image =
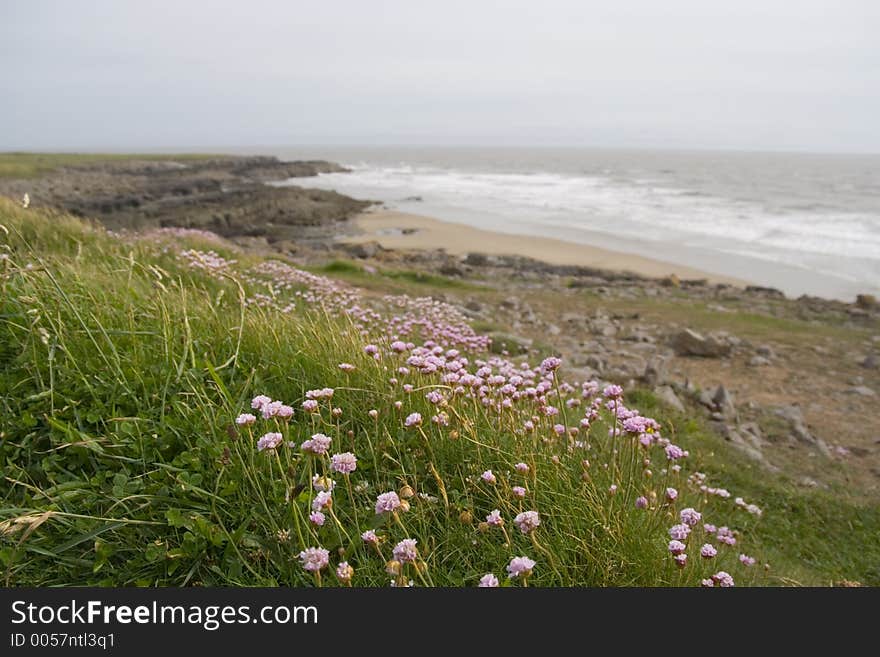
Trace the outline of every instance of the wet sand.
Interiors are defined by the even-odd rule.
[[[597,247],[548,238],[494,232],[423,216],[384,209],[375,209],[356,215],[352,220],[360,231],[358,235],[341,238],[344,242],[359,243],[375,241],[385,248],[401,250],[419,250],[442,249],[451,254],[481,253],[488,255],[512,255],[529,257],[552,264],[581,266],[607,270],[629,272],[652,278],[662,278],[673,274],[682,279],[705,279],[712,283],[724,283],[743,286],[748,282],[738,279],[709,273],[690,267]]]

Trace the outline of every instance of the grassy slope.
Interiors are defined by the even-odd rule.
[[[252,287],[190,271],[163,244],[119,242],[74,219],[22,211],[0,199],[0,246],[10,258],[0,262],[0,449],[2,509],[0,513],[0,562],[9,584],[302,584],[310,582],[294,556],[305,544],[346,549],[360,585],[387,585],[384,561],[360,543],[358,534],[373,525],[387,538],[382,557],[389,558],[391,545],[408,536],[417,538],[428,571],[409,575],[435,584],[472,585],[487,571],[502,576],[509,557],[524,554],[536,559],[535,584],[626,585],[693,584],[710,571],[691,550],[691,564],[684,573],[673,568],[665,548],[673,513],[666,507],[636,514],[631,503],[637,493],[666,486],[657,454],[654,480],[645,480],[637,463],[622,449],[618,474],[599,467],[609,459],[601,426],[596,426],[590,477],[583,481],[580,456],[568,456],[554,445],[518,437],[510,426],[477,406],[459,403],[449,429],[425,426],[428,439],[405,427],[390,403],[403,399],[403,412],[433,413],[421,391],[408,395],[388,386],[388,374],[362,353],[365,340],[346,320],[314,309],[287,314],[239,304]],[[764,507],[761,521],[733,507],[731,500],[704,499],[679,479],[680,504],[700,507],[712,521],[739,529],[742,549],[772,564],[769,576],[735,563],[740,546],[727,552],[719,565],[743,582],[828,584],[845,578],[880,584],[880,511],[819,492],[805,492],[765,476],[690,419],[667,415],[648,392],[630,397],[643,412],[666,418],[675,441],[692,450],[692,459],[712,482]],[[305,484],[320,462],[256,454],[249,434],[238,435],[230,421],[260,392],[298,406],[307,389],[335,387],[334,405],[343,409],[342,417],[301,418],[283,428],[287,438],[300,442],[318,429],[334,437],[334,450],[351,449],[360,459],[350,490],[339,480],[334,507],[337,518],[317,531],[305,522],[309,488],[289,503],[284,500],[291,487]],[[418,501],[395,523],[372,515],[375,494],[406,485],[441,499],[435,503]],[[509,519],[524,508],[538,508],[544,520],[535,543],[518,532]],[[482,533],[473,525],[495,507],[502,510],[513,545],[506,548],[497,529]],[[490,467],[502,481],[495,489],[469,480]],[[518,459],[531,463],[536,474],[526,479],[507,474]],[[526,504],[511,499],[508,487],[520,482],[530,489]],[[346,360],[359,368],[347,375],[336,366]],[[415,378],[413,384],[434,387],[437,380]],[[611,481],[621,485],[617,496],[606,495]],[[371,407],[381,410],[375,423],[366,413]],[[276,537],[285,529],[293,537],[286,543]]]
[[[31,178],[39,176],[63,166],[67,166],[136,159],[141,160],[169,160],[180,161],[220,157],[216,155],[188,154],[175,155],[155,154],[136,154],[66,153],[0,152],[0,178]]]

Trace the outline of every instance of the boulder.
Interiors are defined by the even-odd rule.
[[[676,354],[680,356],[692,356],[710,358],[717,358],[729,355],[731,350],[730,346],[710,337],[706,337],[690,329],[684,329],[673,336],[670,343]]]
[[[661,402],[674,409],[680,412],[685,412],[685,407],[672,388],[667,385],[663,385],[654,389],[654,393]]]

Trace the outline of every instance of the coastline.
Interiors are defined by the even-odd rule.
[[[660,279],[674,275],[683,280],[705,279],[709,284],[727,284],[742,288],[751,283],[742,279],[711,273],[688,266],[661,261],[638,255],[546,237],[536,237],[491,231],[431,217],[392,210],[371,208],[352,217],[351,221],[358,230],[357,234],[338,237],[340,242],[352,244],[376,242],[386,249],[405,250],[424,250],[441,249],[452,255],[465,255],[472,253],[530,257],[550,264],[581,266],[616,272],[627,272],[650,278]]]

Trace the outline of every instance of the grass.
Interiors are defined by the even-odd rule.
[[[121,154],[97,153],[47,153],[25,152],[8,152],[0,154],[0,178],[33,178],[52,171],[60,167],[136,159],[150,161],[165,160],[183,161],[223,157],[219,155],[197,154]]]
[[[508,560],[524,554],[538,562],[528,585],[693,585],[720,568],[733,574],[739,584],[827,584],[848,578],[878,584],[878,510],[769,479],[688,418],[666,412],[649,393],[634,391],[628,402],[661,420],[665,435],[693,452],[681,474],[666,470],[662,449],[652,447],[650,467],[635,440],[608,440],[608,417],[577,436],[582,445],[555,437],[552,418],[538,416],[534,434],[521,427],[538,409],[525,400],[504,412],[452,393],[437,375],[410,371],[395,385],[388,380],[407,358],[389,351],[388,311],[370,325],[328,303],[306,303],[297,295],[290,311],[284,289],[243,274],[253,259],[208,270],[194,269],[176,256],[176,248],[217,249],[183,237],[171,242],[121,241],[90,224],[62,215],[25,210],[0,201],[0,355],[0,570],[7,585],[336,585],[332,570],[343,558],[355,567],[355,586],[387,586],[391,579],[423,585],[473,586],[485,573],[494,572],[506,584],[524,584],[504,577]],[[327,473],[328,459],[287,448],[257,452],[256,437],[273,430],[298,444],[318,431],[333,438],[332,452],[351,451],[358,457],[358,469],[348,477],[337,474],[333,502],[322,528],[309,523],[313,475]],[[685,505],[699,509],[708,520],[735,529],[739,543],[710,562],[699,558],[699,545],[713,539],[697,527],[688,543],[689,566],[675,568],[667,550],[668,531]],[[292,422],[259,419],[251,428],[233,424],[258,393],[287,401],[297,409]],[[698,467],[712,482],[765,508],[761,518],[688,484],[688,476]],[[419,559],[394,576],[385,571],[393,546],[405,538],[418,539]],[[303,570],[296,555],[310,545],[328,548],[331,567],[318,578]],[[398,490],[411,507],[407,512],[375,515],[376,495]],[[330,386],[336,392],[311,415],[299,410],[307,391]],[[515,514],[537,509],[543,522],[532,535],[523,534],[512,524]],[[546,395],[572,426],[584,412],[561,403],[568,393],[556,386]],[[740,566],[738,552],[749,552],[772,568]],[[507,520],[503,530],[480,522],[495,508]],[[377,550],[362,542],[359,534],[373,528],[382,541]],[[438,410],[424,395],[439,390],[448,402]],[[278,301],[265,305],[243,303],[259,292]],[[441,307],[431,326],[456,321]],[[363,350],[370,341],[384,354],[377,362]],[[652,499],[649,510],[634,509],[638,494]],[[663,500],[668,485],[680,491],[674,505]],[[421,412],[423,425],[406,427],[404,418]],[[512,466],[521,461],[530,465],[529,475],[518,474]],[[479,476],[492,469],[498,482],[489,486]],[[446,427],[429,421],[440,411],[448,416]],[[517,484],[527,489],[523,501],[511,494]],[[329,266],[351,275],[348,264]],[[487,354],[467,353],[472,363]]]

